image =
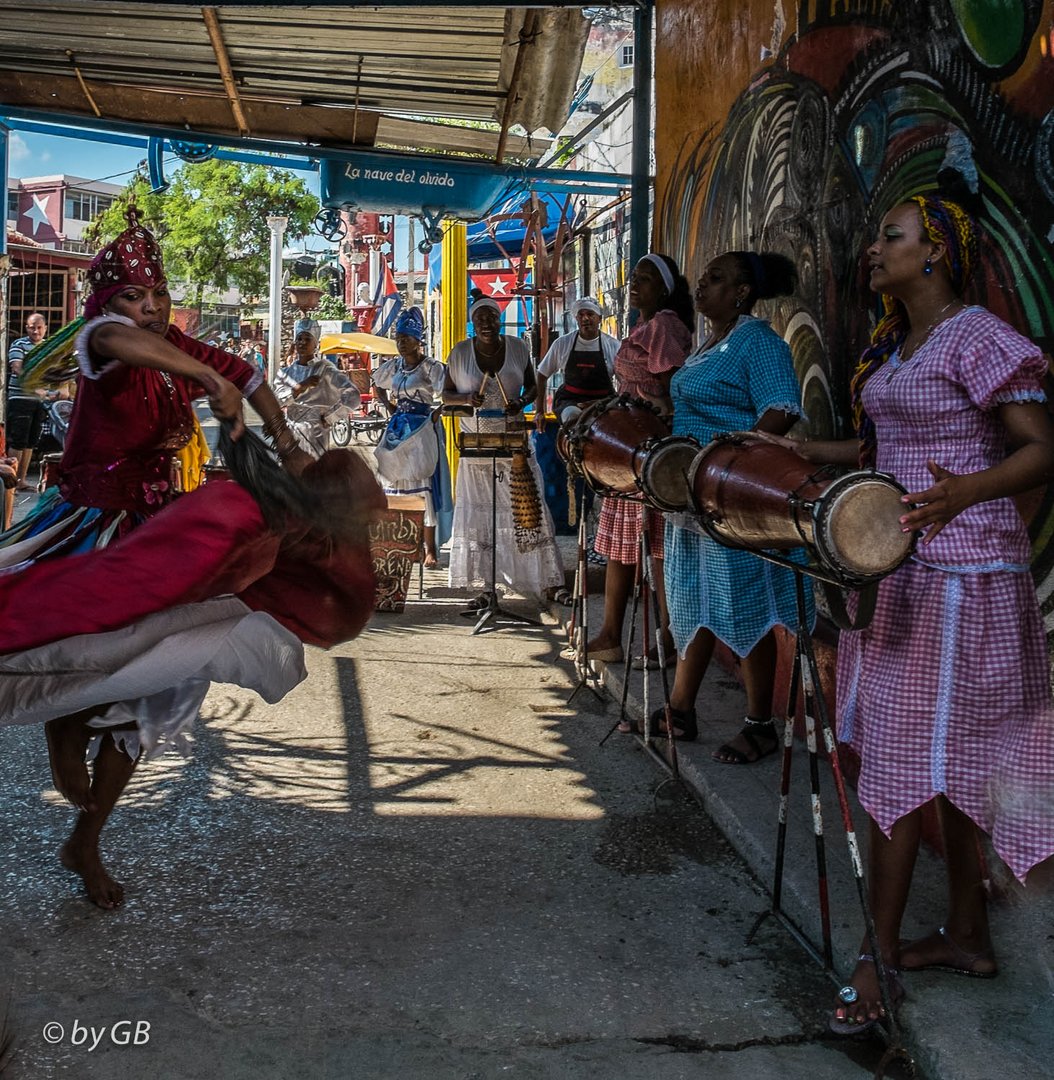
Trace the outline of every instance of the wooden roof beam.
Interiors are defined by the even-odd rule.
[[[228,53],[219,22],[216,7],[202,7],[202,14],[217,61],[230,107],[241,136],[246,137],[250,135],[250,130],[232,70]]]

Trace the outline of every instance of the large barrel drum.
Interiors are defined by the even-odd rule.
[[[904,488],[889,475],[864,469],[836,477],[789,450],[749,433],[718,437],[699,452],[688,473],[692,504],[710,535],[729,546],[759,551],[806,547],[824,568],[850,584],[877,580],[896,569],[912,552],[915,536],[903,532],[899,520],[905,511]]]

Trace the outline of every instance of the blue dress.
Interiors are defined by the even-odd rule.
[[[700,628],[708,629],[739,656],[744,658],[775,624],[797,627],[794,573],[741,550],[724,547],[708,537],[677,523],[677,515],[667,515],[665,575],[672,636],[682,657]],[[694,436],[704,446],[722,433],[751,430],[766,411],[777,410],[802,418],[799,387],[788,346],[765,321],[742,315],[730,333],[715,346],[692,353],[672,379],[671,394],[674,405],[673,434]],[[806,598],[810,626],[815,617],[810,589]],[[804,562],[804,552],[789,553]]]

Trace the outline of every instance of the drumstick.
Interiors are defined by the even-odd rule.
[[[491,372],[485,372],[477,392],[478,395],[483,396],[487,382],[491,377]]]

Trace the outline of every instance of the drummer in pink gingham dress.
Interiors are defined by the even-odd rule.
[[[982,978],[994,977],[997,966],[988,924],[977,830],[989,835],[996,852],[1019,879],[1054,853],[1054,729],[1045,634],[1030,569],[1029,533],[1010,496],[1049,482],[1054,474],[1054,433],[1041,384],[1047,366],[1040,349],[986,309],[967,305],[960,298],[978,251],[971,219],[957,203],[933,197],[917,197],[888,211],[869,253],[872,289],[882,293],[887,308],[853,380],[861,447],[879,470],[891,473],[908,491],[902,525],[925,532],[912,559],[881,583],[871,625],[840,637],[837,678],[839,736],[860,754],[859,799],[871,818],[869,885],[878,945],[890,975],[889,996],[895,1006],[905,994],[899,972],[931,969]],[[945,924],[910,944],[900,940],[900,927],[919,844],[921,809],[930,802],[937,808],[950,883]],[[829,1024],[838,1034],[856,1034],[874,1025],[884,1012],[871,948],[867,941]],[[832,443],[799,444],[812,461],[835,460]]]
[[[619,392],[646,400],[658,406],[667,417],[673,412],[668,388],[673,374],[682,365],[691,347],[695,318],[688,282],[680,272],[675,261],[667,256],[653,253],[645,256],[636,266],[630,281],[629,303],[641,316],[615,357],[615,377]],[[623,659],[622,627],[636,572],[644,510],[639,502],[616,498],[604,498],[594,546],[597,553],[606,557],[604,621],[597,636],[588,643],[589,656],[595,660],[617,663]],[[663,517],[658,511],[651,511],[649,536],[652,553],[661,560],[663,552]],[[663,625],[667,635],[667,657],[676,655],[668,630],[665,594],[661,574],[655,575]]]

